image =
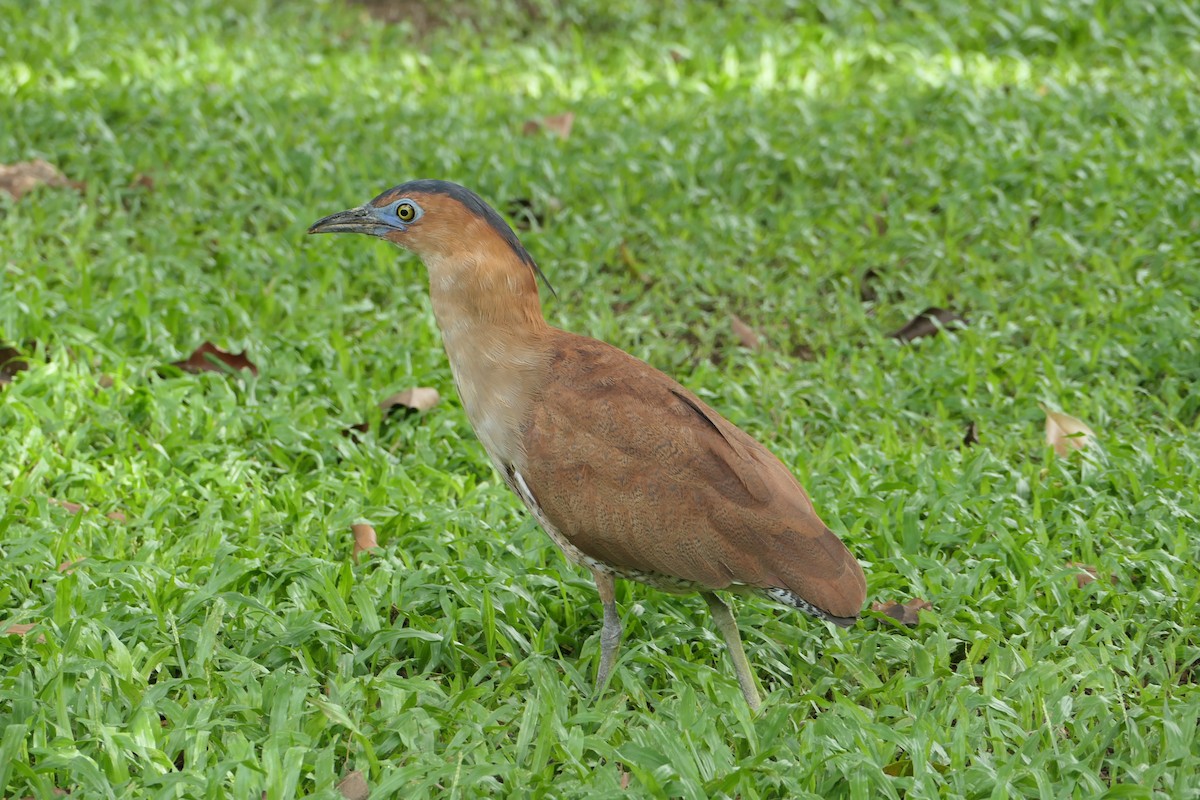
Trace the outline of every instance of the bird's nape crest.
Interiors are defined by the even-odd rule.
[[[394,196],[400,196],[412,193],[439,194],[447,196],[459,202],[471,213],[485,221],[506,243],[521,262],[533,270],[554,296],[558,297],[556,291],[505,219],[477,194],[461,185],[449,181],[425,179],[421,179],[405,183],[391,189],[386,194]]]

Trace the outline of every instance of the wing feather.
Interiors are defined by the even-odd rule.
[[[833,616],[850,617],[858,614],[866,595],[862,570],[840,539],[822,523],[801,485],[774,455],[668,376],[618,349],[595,340],[560,331],[548,375],[532,407],[524,433],[526,464],[521,468],[545,515],[563,536],[587,555],[614,566],[675,577],[715,590],[738,584],[766,589],[786,588]]]

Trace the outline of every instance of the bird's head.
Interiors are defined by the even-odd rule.
[[[497,212],[473,192],[458,184],[439,180],[415,180],[391,188],[363,205],[324,217],[311,225],[307,233],[359,233],[385,239],[419,255],[431,272],[453,270],[462,265],[482,262],[488,254],[494,258],[514,258],[551,286],[511,228]]]

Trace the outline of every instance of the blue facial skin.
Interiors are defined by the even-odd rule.
[[[406,232],[411,224],[423,216],[423,211],[417,203],[407,198],[401,198],[378,208],[372,203],[328,216],[314,223],[309,229],[309,233],[359,233],[382,238],[392,231]],[[414,214],[407,220],[402,220],[398,215],[398,211],[402,205],[410,206]]]

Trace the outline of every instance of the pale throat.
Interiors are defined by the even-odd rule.
[[[524,464],[522,429],[533,392],[539,384],[545,360],[538,335],[547,328],[539,309],[536,291],[504,269],[490,269],[482,264],[446,264],[428,258],[431,302],[461,401],[472,426],[497,468],[503,474],[507,464]]]

